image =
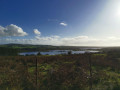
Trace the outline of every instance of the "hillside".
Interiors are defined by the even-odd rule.
[[[92,54],[91,57],[91,64],[92,66],[90,67],[90,61],[89,63],[90,55],[88,54],[80,54],[78,55],[68,55],[42,56],[36,56],[38,57],[32,56],[7,56],[9,57],[0,56],[0,90],[7,90],[5,89],[12,90],[18,90],[18,88],[21,90],[33,90],[36,88],[38,88],[38,90],[83,90],[89,90],[89,88],[92,88],[92,90],[118,90],[120,89],[120,71],[119,73],[120,66],[120,62],[118,59],[114,59],[106,54]],[[37,87],[36,84],[36,58],[38,62],[37,67]],[[90,75],[90,70],[91,68],[91,74],[93,75]]]

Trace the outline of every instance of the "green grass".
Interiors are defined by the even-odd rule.
[[[39,72],[44,72],[42,73],[49,72],[47,71],[53,67],[49,64],[38,64],[37,67],[38,65],[37,69],[38,67]],[[28,68],[28,72],[33,73],[35,71],[36,67],[34,66]]]
[[[117,72],[112,70],[110,67],[102,67],[98,66],[94,66],[92,67],[93,73],[101,72],[101,75],[103,72],[103,75],[96,77],[96,80],[99,80],[97,81],[98,82],[94,81],[95,85],[94,83],[93,88],[96,88],[96,90],[98,89],[99,90],[115,90],[113,89],[118,90],[120,90],[119,85],[120,87],[120,73]],[[99,73],[98,74],[99,76]]]

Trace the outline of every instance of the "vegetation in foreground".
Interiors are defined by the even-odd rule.
[[[92,87],[92,90],[120,90],[120,65],[119,54],[117,57],[113,54],[108,52],[100,54],[93,54],[91,55],[92,65],[92,77],[90,77],[90,69],[89,58],[90,58],[88,54],[68,55],[45,56],[0,56],[0,90],[36,90],[34,89],[43,90],[90,90],[88,89]],[[37,87],[36,84],[36,59],[37,58],[38,62],[37,83]]]

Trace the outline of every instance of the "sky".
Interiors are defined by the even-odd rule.
[[[120,46],[120,0],[0,0],[0,44],[16,43],[23,44],[28,44],[49,45],[53,45],[57,46],[61,45],[68,46]]]

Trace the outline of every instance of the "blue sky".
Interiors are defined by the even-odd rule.
[[[15,43],[40,44],[61,45],[66,45],[84,46],[94,45],[92,46],[111,45],[120,45],[118,42],[120,38],[119,39],[120,26],[119,28],[120,20],[120,0],[1,0],[0,3],[0,39],[1,43],[0,44],[11,43]]]

